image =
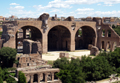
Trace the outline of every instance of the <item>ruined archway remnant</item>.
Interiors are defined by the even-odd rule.
[[[26,39],[27,39],[40,42],[41,44],[42,42],[42,35],[41,31],[37,28],[33,26],[24,26],[20,28],[16,33],[16,47],[18,50],[18,52],[23,52],[23,40]],[[19,41],[21,43],[19,47]]]
[[[47,13],[45,13],[41,15],[38,19],[38,20],[42,21],[42,27],[44,34],[46,30],[47,30],[48,26],[49,14]]]

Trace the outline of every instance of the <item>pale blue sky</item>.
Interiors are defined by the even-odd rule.
[[[0,16],[8,17],[12,15],[14,15],[20,18],[21,17],[32,17],[36,18],[40,16],[43,13],[48,13],[51,15],[49,16],[54,16],[56,14],[59,16],[57,17],[65,16],[63,17],[73,16],[77,18],[82,17],[92,16],[93,17],[120,17],[120,0],[1,0],[0,3]]]

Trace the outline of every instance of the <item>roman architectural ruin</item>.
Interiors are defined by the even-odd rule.
[[[20,61],[19,62],[17,72],[21,71],[26,74],[25,75],[28,83],[61,83],[59,79],[55,76],[55,73],[59,72],[59,69],[48,66],[46,61],[42,60],[42,53],[46,53],[49,51],[74,51],[78,49],[87,49],[92,50],[91,53],[96,55],[98,54],[98,50],[108,50],[112,51],[116,48],[115,47],[120,45],[120,38],[118,34],[107,24],[104,24],[103,20],[101,18],[95,17],[90,21],[76,21],[75,22],[74,17],[71,16],[63,20],[64,19],[60,20],[56,17],[58,16],[53,17],[49,17],[49,14],[45,13],[38,18],[38,19],[33,21],[23,20],[12,21],[4,22],[2,26],[3,29],[2,38],[0,41],[0,48],[3,47],[7,47],[16,48],[21,52],[24,54],[16,58]]]
[[[47,53],[49,51],[63,50],[74,51],[77,49],[88,49],[88,45],[90,44],[99,48],[100,49],[108,50],[107,49],[109,48],[112,52],[114,49],[116,45],[117,47],[120,43],[120,39],[119,37],[113,29],[108,25],[103,23],[102,19],[94,17],[92,21],[74,21],[74,17],[69,17],[62,21],[57,20],[57,17],[49,17],[49,14],[44,13],[35,21],[21,21],[7,22],[3,23],[3,30],[2,39],[4,39],[3,45],[0,46],[16,48],[18,47],[18,43],[23,43],[24,38],[25,39],[29,39],[35,41],[41,42],[42,46],[42,51],[43,53]],[[21,36],[20,38],[20,34],[22,34]],[[22,31],[22,33],[19,32]]]

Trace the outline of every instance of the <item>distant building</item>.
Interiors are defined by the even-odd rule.
[[[81,21],[86,21],[86,18],[81,18]]]
[[[0,21],[5,21],[5,17],[1,16],[0,17]]]
[[[17,16],[12,16],[14,15],[11,16],[5,20],[11,21],[14,21],[18,19]]]
[[[120,26],[120,23],[117,23],[117,26]]]
[[[73,20],[78,21],[82,21],[81,18],[76,18]]]
[[[65,19],[65,17],[61,17],[61,21],[64,21]]]
[[[94,19],[92,17],[88,17],[87,16],[86,21],[92,21]]]
[[[109,17],[103,17],[103,19],[104,23],[108,23],[111,22],[111,18]]]

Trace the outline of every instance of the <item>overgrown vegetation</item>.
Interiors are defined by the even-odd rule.
[[[2,82],[5,81],[8,83],[17,83],[17,81],[14,81],[16,80],[9,76],[10,75],[10,71],[9,73],[7,69],[1,69],[0,67],[0,83],[4,83]]]
[[[84,83],[86,81],[95,81],[107,78],[112,74],[116,74],[114,73],[120,74],[120,48],[118,48],[113,52],[108,52],[110,53],[103,52],[99,54],[99,55],[92,59],[93,58],[89,57],[83,56],[81,60],[77,59],[72,60],[70,61],[66,58],[57,59],[53,64],[53,67],[56,68],[60,68],[60,72],[56,74],[61,80],[64,83]]]
[[[14,63],[18,62],[16,60],[16,56],[17,52],[16,49],[11,48],[7,47],[2,47],[4,48],[0,49],[0,83],[4,83],[2,82],[5,81],[8,83],[17,83],[17,81],[15,81],[15,79],[11,77],[10,76],[10,75],[14,77],[15,77],[15,73],[11,73],[8,71],[13,71],[17,69],[15,68],[11,68],[13,67],[13,63]],[[23,82],[19,82],[20,83],[27,83],[25,82],[24,82],[21,80],[25,80],[26,81],[26,78],[22,79],[23,77],[25,77],[23,73],[21,74],[20,72],[20,77],[22,78],[18,81],[21,81]]]
[[[27,83],[26,80],[26,76],[25,78],[24,72],[23,74],[20,70],[19,72],[19,74],[18,81],[19,79],[18,83]]]
[[[112,25],[112,27],[116,33],[120,36],[120,26],[118,26]]]
[[[48,61],[47,63],[52,66],[53,66],[53,62],[55,61]]]
[[[11,48],[7,47],[2,47],[4,48],[0,49],[0,65],[2,68],[7,67],[8,68],[13,66],[13,63],[17,62],[16,61],[16,56],[17,52],[16,49]]]

